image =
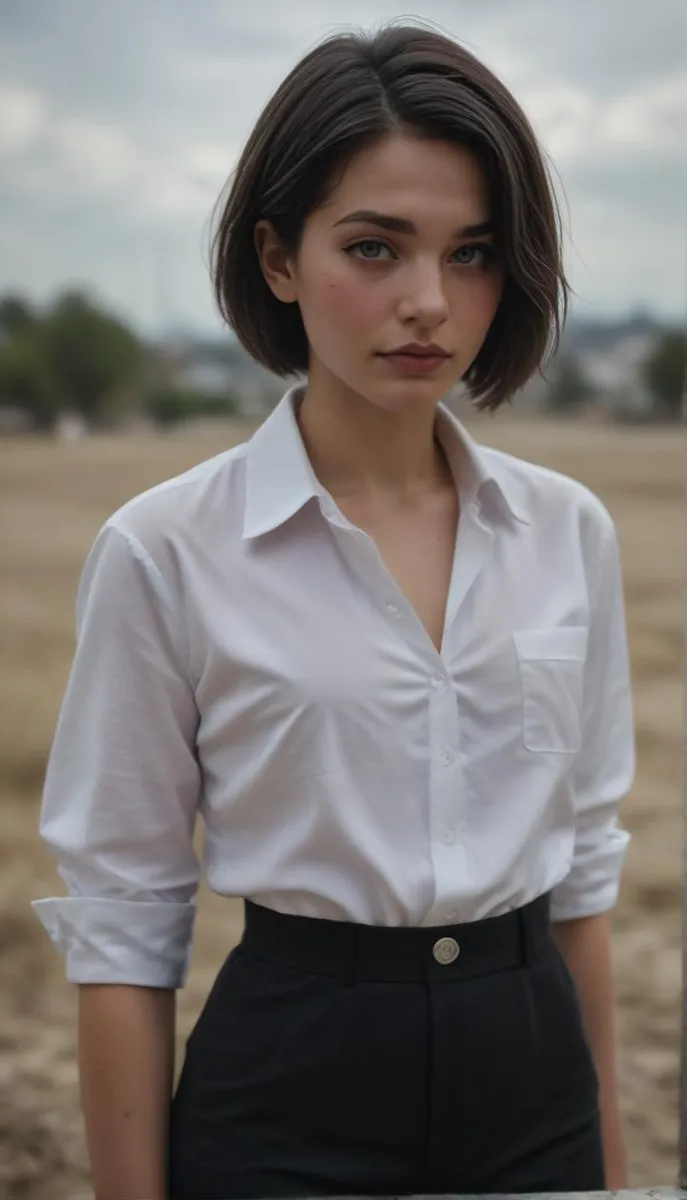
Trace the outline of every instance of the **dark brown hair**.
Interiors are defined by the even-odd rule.
[[[463,380],[478,408],[495,410],[542,368],[547,354],[556,350],[567,311],[569,287],[563,270],[560,214],[543,154],[527,118],[504,84],[463,46],[425,26],[391,23],[374,32],[350,32],[327,37],[298,63],[268,101],[245,145],[219,213],[212,244],[213,286],[220,311],[252,358],[280,377],[307,371],[309,347],[299,305],[279,302],[264,280],[253,238],[255,225],[261,219],[269,220],[289,254],[296,257],[306,217],[328,198],[354,155],[387,135],[400,133],[458,144],[472,150],[485,172],[497,247],[504,266],[505,284],[501,301],[485,341]]]

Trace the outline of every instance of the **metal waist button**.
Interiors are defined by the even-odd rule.
[[[456,940],[451,937],[444,937],[437,940],[432,950],[433,956],[439,965],[449,965],[456,960],[460,952],[460,948]]]

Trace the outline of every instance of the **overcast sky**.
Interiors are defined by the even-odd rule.
[[[677,0],[419,0],[409,10],[381,0],[9,0],[0,0],[0,292],[18,288],[41,303],[65,286],[79,284],[147,331],[179,326],[206,333],[217,329],[207,272],[207,228],[212,207],[265,100],[298,58],[323,36],[338,29],[412,15],[430,20],[460,39],[505,80],[528,113],[559,174],[569,232],[567,258],[580,316],[601,317],[646,309],[671,319],[684,319],[687,276],[687,3]]]

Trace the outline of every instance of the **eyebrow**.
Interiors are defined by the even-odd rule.
[[[335,227],[343,224],[358,223],[365,223],[375,225],[388,231],[406,234],[417,234],[417,227],[414,222],[405,218],[396,217],[371,210],[357,210],[335,222]],[[485,221],[475,224],[466,226],[454,232],[454,236],[458,238],[483,236],[492,233],[494,229],[492,221]]]

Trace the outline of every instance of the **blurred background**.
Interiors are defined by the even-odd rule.
[[[496,419],[472,414],[457,393],[450,401],[483,441],[578,477],[599,493],[617,521],[623,554],[639,748],[639,777],[622,815],[633,838],[614,922],[623,1108],[634,1187],[673,1184],[677,1168],[677,1088],[680,978],[682,642],[685,532],[683,432],[680,421],[684,377],[687,258],[685,131],[687,127],[687,11],[682,0],[419,0],[408,12],[382,0],[261,0],[250,6],[226,0],[117,0],[3,0],[0,4],[0,581],[0,1196],[25,1200],[83,1200],[90,1195],[78,1102],[73,990],[64,983],[62,965],[29,908],[30,899],[64,890],[35,835],[43,773],[73,650],[74,593],[86,552],[104,518],[134,494],[248,437],[287,386],[250,362],[214,312],[207,269],[209,221],[214,203],[265,100],[298,58],[330,31],[408,15],[429,20],[465,43],[510,86],[530,117],[551,160],[566,225],[566,259],[575,294],[561,349],[543,379],[534,380]],[[191,976],[179,999],[178,1057],[219,965],[240,933],[240,908],[202,892]]]

